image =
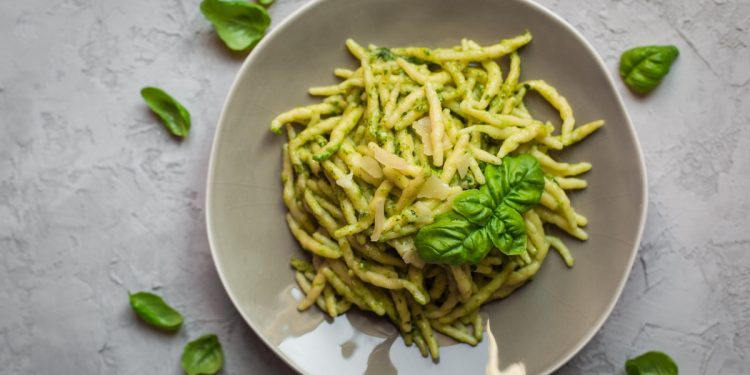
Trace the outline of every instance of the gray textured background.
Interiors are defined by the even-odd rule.
[[[226,352],[225,374],[290,372],[240,319],[223,291],[211,261],[204,226],[204,189],[209,151],[220,107],[244,55],[228,53],[198,10],[198,0],[129,1],[101,0],[0,1],[0,347],[1,374],[180,374],[178,361],[184,342],[206,332],[218,332]],[[638,260],[614,313],[589,345],[559,373],[621,373],[625,358],[652,348],[668,351],[686,374],[750,374],[750,168],[750,2],[742,0],[660,1],[630,0],[591,2],[544,0],[544,4],[565,18],[590,40],[615,76],[619,53],[632,45],[673,43],[681,49],[680,57],[666,81],[648,99],[638,99],[619,85],[643,146],[649,174],[650,199],[648,221]],[[186,326],[175,336],[158,333],[138,322],[127,305],[126,290],[155,289],[188,317]],[[172,93],[192,111],[194,125],[189,138],[180,143],[169,137],[143,104],[137,91],[144,85],[157,85]],[[305,1],[280,0],[270,9],[275,25]]]

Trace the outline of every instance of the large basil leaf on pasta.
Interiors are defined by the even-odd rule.
[[[679,54],[679,50],[674,45],[668,45],[664,46],[645,46],[637,47],[627,50],[621,55],[619,71],[622,79],[630,89],[640,94],[644,94],[649,92],[659,85],[665,76],[669,73],[671,66]]]
[[[522,214],[538,203],[544,188],[544,176],[541,167],[536,159],[528,155],[505,157],[501,166],[488,165],[485,169],[486,184],[479,189],[466,190],[453,200],[453,212],[438,215],[433,223],[422,228],[417,233],[415,243],[418,253],[427,263],[474,264],[482,260],[493,246],[506,255],[516,255],[525,251],[527,242],[526,227]]]
[[[495,208],[495,204],[492,198],[489,194],[486,188],[478,190],[474,189],[464,191],[455,198],[453,202],[453,209],[471,223],[482,226],[488,222],[492,216]]]
[[[446,263],[456,265],[469,263],[473,264],[483,259],[492,247],[492,242],[487,232],[483,227],[473,224],[460,215],[453,212],[449,212],[438,216],[434,222],[420,229],[415,238],[415,243],[420,257],[429,263]]]
[[[228,48],[237,51],[247,50],[255,46],[263,36],[270,23],[270,17],[265,8],[257,4],[246,1],[234,0],[205,0],[200,4],[200,9],[206,19],[212,23],[217,33]]]
[[[487,231],[491,234],[490,238],[496,248],[506,255],[515,255],[523,253],[526,248],[527,237],[526,232],[526,226],[523,218],[519,212],[509,206],[503,204],[498,206],[495,211],[492,219],[487,227],[494,229]]]
[[[523,154],[515,157],[503,157],[501,166],[488,165],[485,170],[485,175],[489,192],[497,205],[506,204],[522,214],[539,202],[544,188],[544,174],[537,160],[532,156]]]

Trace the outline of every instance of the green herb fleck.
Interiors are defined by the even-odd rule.
[[[387,61],[395,60],[396,57],[390,49],[385,47],[378,47],[373,53],[373,54],[376,58],[380,60]]]
[[[427,63],[423,60],[413,56],[408,56],[404,58],[404,59],[410,63],[420,65],[425,64]],[[427,54],[429,55],[429,50],[427,50],[428,52]]]

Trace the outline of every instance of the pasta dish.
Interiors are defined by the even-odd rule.
[[[307,256],[290,260],[303,295],[297,307],[302,311],[314,305],[334,318],[353,307],[390,319],[408,345],[416,344],[423,356],[440,357],[435,331],[474,346],[483,338],[480,306],[508,296],[536,275],[551,248],[572,268],[574,259],[560,238],[546,234],[545,225],[557,227],[577,240],[587,240],[587,218],[573,208],[567,192],[586,188],[587,182],[578,176],[592,169],[589,162],[566,163],[555,160],[553,154],[576,144],[604,125],[602,120],[576,126],[572,108],[558,90],[542,80],[521,80],[521,59],[518,50],[532,40],[529,32],[485,47],[465,38],[453,48],[391,47],[361,46],[351,39],[345,45],[360,65],[355,69],[334,69],[340,84],[309,88],[309,94],[323,99],[318,103],[289,110],[272,119],[271,130],[277,133],[285,131],[288,140],[283,146],[283,200],[288,209],[286,219],[290,230]],[[526,96],[538,95],[559,112],[560,123],[536,119],[525,105]]]

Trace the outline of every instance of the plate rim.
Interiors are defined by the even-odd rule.
[[[311,0],[290,14],[278,24],[273,27],[249,53],[236,73],[222,106],[216,125],[210,151],[206,186],[205,207],[205,219],[206,229],[212,261],[224,289],[232,304],[248,325],[268,348],[274,352],[285,364],[300,374],[309,373],[284,353],[257,329],[251,318],[240,307],[219,264],[217,247],[213,232],[215,228],[212,221],[214,186],[219,139],[225,123],[227,110],[238,89],[239,84],[260,51],[266,48],[272,42],[273,36],[304,15],[312,8],[331,0]],[[640,208],[639,222],[636,237],[632,245],[635,249],[629,257],[627,268],[603,314],[602,313],[572,348],[541,372],[549,375],[567,363],[588,344],[610,316],[623,291],[631,272],[635,259],[639,252],[646,221],[649,202],[648,187],[648,176],[642,148],[634,125],[621,96],[608,69],[602,58],[585,37],[572,25],[554,11],[532,0],[513,0],[519,3],[524,3],[543,13],[565,28],[587,49],[601,69],[605,72],[606,82],[616,98],[616,104],[623,112],[628,131],[634,140],[637,159],[636,163],[638,172],[641,177],[641,193],[643,197],[643,203]]]

